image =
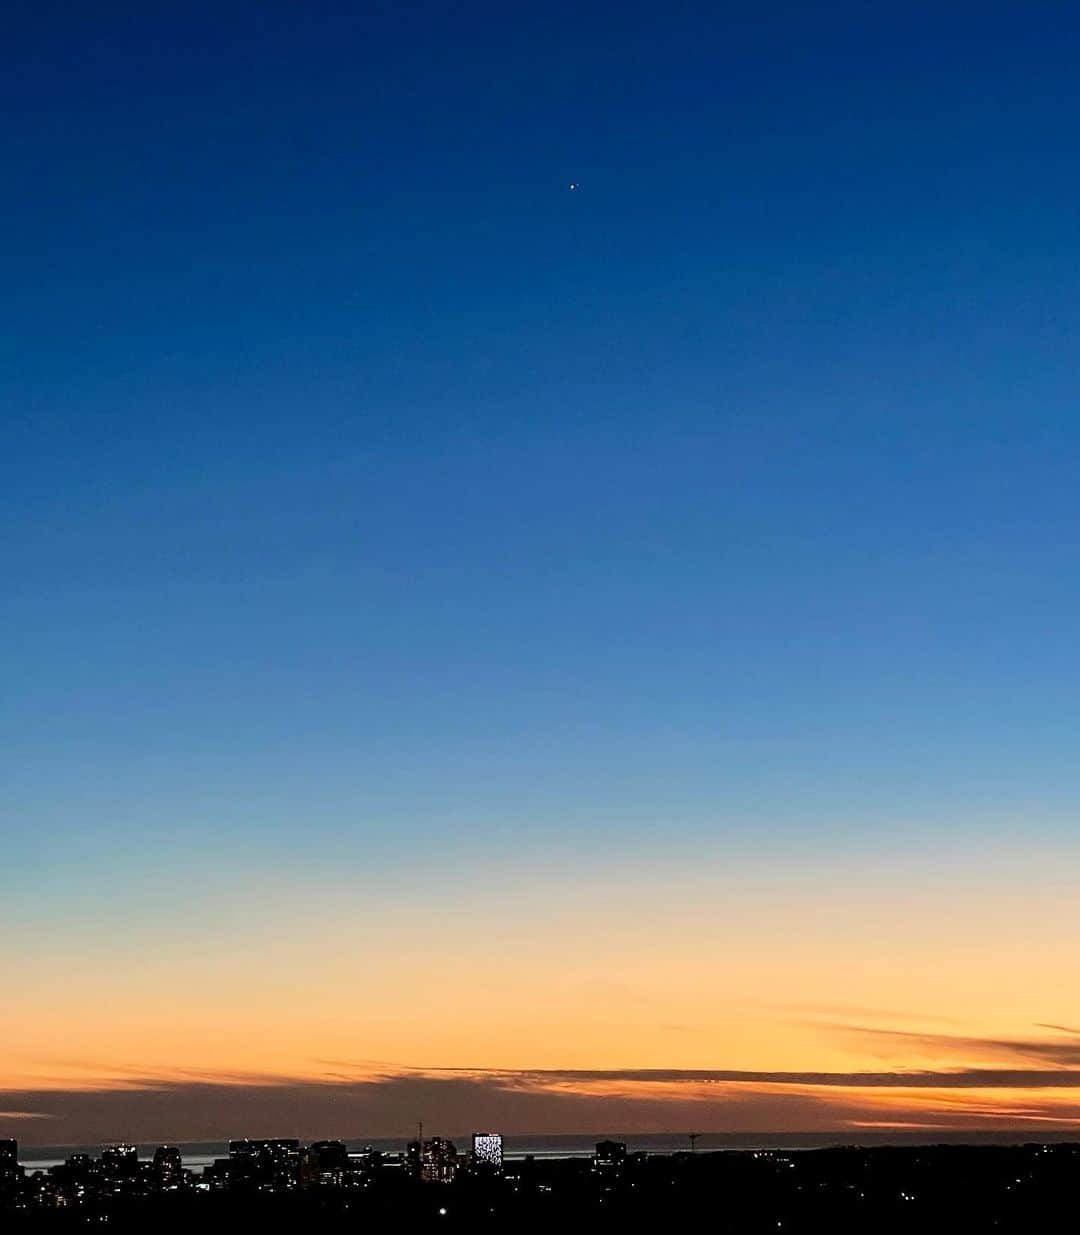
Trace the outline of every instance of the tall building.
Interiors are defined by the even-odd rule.
[[[405,1156],[406,1168],[409,1174],[426,1182],[447,1183],[452,1182],[458,1168],[458,1155],[453,1142],[440,1137],[434,1137],[426,1140],[415,1140],[408,1143]]]
[[[475,1168],[487,1170],[501,1170],[503,1163],[503,1139],[501,1134],[489,1132],[474,1132],[472,1138],[472,1157]]]
[[[304,1183],[316,1182],[336,1186],[342,1186],[353,1168],[345,1142],[338,1140],[313,1142],[306,1150],[301,1152],[301,1178]]]
[[[318,1141],[311,1144],[308,1152],[316,1173],[324,1173],[347,1170],[349,1166],[349,1155],[345,1142],[338,1140],[331,1141]]]
[[[139,1174],[139,1165],[136,1146],[130,1144],[118,1143],[104,1149],[101,1155],[101,1162],[103,1173],[110,1178],[119,1179],[127,1179]]]
[[[246,1139],[230,1141],[227,1173],[230,1185],[246,1183],[260,1188],[285,1189],[298,1186],[300,1179],[300,1142],[294,1138],[279,1138],[254,1140]]]
[[[152,1173],[157,1186],[163,1189],[169,1189],[177,1187],[182,1183],[184,1175],[181,1152],[176,1146],[160,1146],[154,1151],[152,1166]]]
[[[18,1162],[18,1148],[17,1141],[13,1139],[0,1139],[0,1193],[15,1189],[22,1176],[22,1170]]]
[[[421,1178],[426,1182],[445,1183],[452,1182],[457,1170],[457,1153],[453,1142],[439,1137],[435,1137],[423,1143]]]

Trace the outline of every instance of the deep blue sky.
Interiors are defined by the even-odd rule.
[[[1067,4],[841,5],[684,4],[40,5],[8,8],[4,36],[2,404],[3,667],[4,885],[56,889],[34,903],[46,921],[95,857],[101,886],[141,852],[205,867],[254,847],[273,865],[335,869],[345,854],[391,862],[421,836],[436,855],[474,847],[570,855],[699,846],[864,849],[900,835],[1061,827],[1075,805],[1080,195],[1080,13]]]

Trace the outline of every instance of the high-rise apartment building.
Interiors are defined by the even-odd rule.
[[[501,1134],[489,1132],[474,1132],[472,1138],[472,1157],[474,1165],[479,1169],[494,1170],[501,1170],[503,1163],[503,1139]]]

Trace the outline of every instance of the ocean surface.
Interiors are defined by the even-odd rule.
[[[792,1152],[842,1145],[858,1146],[940,1144],[1002,1145],[1028,1142],[1059,1143],[1078,1140],[1075,1132],[1033,1134],[1028,1130],[973,1133],[929,1130],[923,1131],[745,1134],[701,1133],[696,1138],[696,1152],[715,1152],[723,1150],[767,1150],[775,1152]],[[690,1144],[687,1134],[610,1132],[586,1135],[532,1136],[507,1135],[504,1139],[504,1158],[517,1161],[529,1155],[539,1158],[585,1157],[592,1153],[597,1140],[609,1138],[625,1142],[631,1152],[670,1153],[689,1150]],[[56,1146],[24,1146],[18,1158],[28,1171],[45,1170],[78,1152],[99,1156],[104,1144]],[[227,1142],[179,1143],[185,1167],[199,1172],[214,1160],[227,1155]],[[376,1138],[368,1140],[346,1139],[349,1150],[355,1152],[369,1147],[388,1152],[402,1152],[406,1146],[404,1138]],[[158,1142],[137,1144],[139,1158],[150,1160]],[[461,1152],[471,1145],[471,1133],[451,1137]]]

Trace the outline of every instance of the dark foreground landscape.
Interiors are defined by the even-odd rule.
[[[0,1228],[6,1232],[99,1229],[138,1231],[393,1231],[432,1227],[439,1230],[671,1229],[674,1223],[714,1232],[1035,1232],[1074,1228],[1080,1181],[1080,1145],[950,1146],[631,1154],[618,1142],[602,1142],[593,1157],[482,1162],[472,1153],[459,1157],[449,1141],[410,1144],[404,1155],[350,1151],[340,1142],[320,1142],[306,1148],[291,1140],[233,1142],[228,1155],[199,1175],[184,1168],[179,1151],[163,1147],[151,1160],[140,1160],[130,1146],[106,1150],[99,1159],[79,1154],[46,1171],[26,1172],[13,1163],[11,1149],[0,1177]]]

